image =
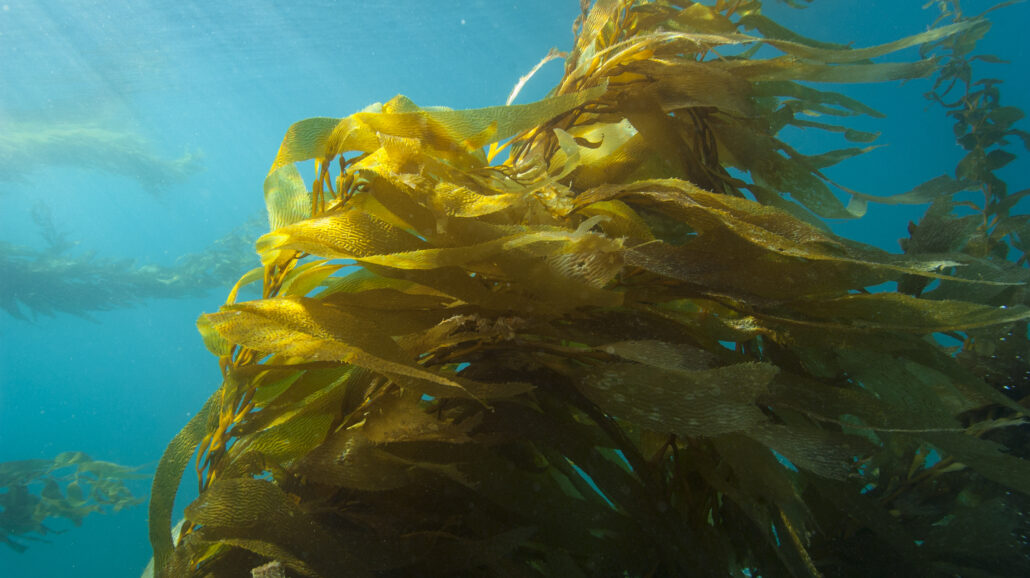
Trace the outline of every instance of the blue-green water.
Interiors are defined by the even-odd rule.
[[[503,103],[515,82],[554,46],[565,50],[572,44],[571,24],[579,11],[578,0],[420,2],[414,0],[350,2],[147,2],[7,2],[0,12],[0,132],[15,119],[47,123],[96,118],[146,139],[155,155],[172,160],[187,151],[202,153],[204,169],[157,195],[149,194],[138,180],[61,158],[41,158],[16,179],[0,175],[0,240],[20,245],[41,244],[39,229],[29,215],[43,202],[59,228],[78,244],[72,251],[170,266],[183,254],[199,251],[263,209],[261,183],[289,124],[310,116],[343,116],[401,92],[420,104],[468,108]],[[93,321],[61,313],[27,322],[0,313],[0,461],[47,458],[69,449],[151,471],[165,445],[219,383],[218,364],[204,348],[192,324],[200,312],[215,310],[228,288],[196,298],[146,301],[134,307],[92,313]],[[848,87],[846,91],[887,114],[887,119],[857,119],[855,128],[881,131],[883,147],[829,171],[834,180],[868,194],[896,194],[953,169],[961,155],[941,110],[922,99],[929,82]],[[149,557],[145,506],[111,515],[88,517],[81,528],[56,520],[47,524],[63,531],[19,554],[0,545],[0,576],[137,576]],[[819,0],[802,12],[769,2],[769,15],[793,28],[820,39],[869,45],[925,30],[937,13],[921,1]],[[1024,30],[1030,11],[1025,3],[1000,11],[981,50],[1011,59],[1011,64],[984,64],[980,74],[1002,78],[1005,103],[1030,110]],[[895,251],[907,225],[923,208],[873,207],[865,219],[835,225],[845,234]],[[560,63],[550,63],[527,87],[519,101],[542,96],[560,75]],[[806,151],[841,143],[799,131],[791,141]],[[1025,186],[1028,163],[1022,159],[1003,171],[1013,187]],[[974,15],[994,2],[964,2],[965,11]],[[148,484],[134,481],[132,489],[145,494]],[[194,482],[188,471],[183,499]]]

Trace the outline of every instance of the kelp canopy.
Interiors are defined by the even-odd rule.
[[[873,136],[811,119],[878,113],[841,94],[815,89],[811,83],[882,81],[931,75],[936,61],[877,63],[875,58],[916,45],[960,63],[988,24],[954,14],[952,23],[887,45],[857,49],[805,39],[765,18],[757,1],[702,3],[601,0],[585,11],[560,84],[542,102],[464,111],[422,108],[402,96],[343,118],[312,118],[290,127],[264,184],[271,231],[256,243],[263,264],[240,280],[223,308],[197,321],[206,344],[220,360],[224,383],[169,446],[154,477],[150,531],[158,576],[248,576],[251,569],[274,561],[292,576],[690,576],[1027,575],[1026,519],[1030,490],[1025,391],[1015,387],[1013,370],[1026,371],[1025,271],[997,248],[1018,245],[1017,219],[987,203],[973,216],[958,216],[949,194],[985,185],[971,173],[937,180],[889,202],[939,202],[914,230],[905,255],[893,255],[831,234],[819,219],[859,215],[870,197],[841,202],[820,170],[862,151],[859,147],[806,156],[776,137],[784,126],[821,127],[862,143]],[[186,508],[183,531],[170,534],[172,504],[179,479],[195,452],[201,496]],[[987,158],[1011,128],[1012,117],[995,141],[969,142]],[[311,158],[318,169],[309,188],[293,164]],[[263,299],[237,303],[238,288],[260,283]],[[893,281],[899,291],[870,292]]]

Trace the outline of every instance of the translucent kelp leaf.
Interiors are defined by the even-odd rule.
[[[506,249],[518,247],[527,247],[536,243],[557,244],[570,239],[569,231],[558,229],[545,229],[521,234],[504,237],[473,245],[457,247],[432,248],[378,255],[368,255],[361,259],[362,263],[367,263],[403,269],[435,269],[449,267],[465,266],[486,260],[500,254]]]
[[[326,264],[326,261],[316,260],[304,264],[294,268],[288,273],[281,286],[280,294],[284,296],[306,296],[324,283],[332,275],[341,269],[343,265]]]
[[[662,243],[654,243],[625,252],[626,263],[673,279],[677,279],[719,292],[731,292],[742,298],[752,295],[771,299],[788,300],[800,298],[806,295],[821,296],[847,290],[872,286],[898,277],[900,272],[930,276],[937,276],[928,272],[941,265],[940,261],[912,262],[896,261],[883,252],[881,263],[865,261],[838,251],[847,249],[840,246],[800,243],[780,238],[772,245],[763,246],[737,236],[737,232],[772,238],[778,235],[748,227],[733,232],[713,230],[699,236],[679,248]],[[750,274],[742,278],[739,272],[747,270]]]
[[[264,262],[274,260],[273,256],[284,250],[301,251],[322,257],[331,258],[353,259],[378,254],[386,254],[412,250],[423,245],[419,239],[377,217],[361,211],[343,210],[330,213],[325,216],[298,222],[265,235],[258,240],[257,248]]]
[[[257,433],[241,444],[240,452],[257,452],[264,458],[276,464],[285,464],[304,455],[324,440],[334,419],[331,414],[313,414],[309,411],[285,420]]]
[[[711,441],[726,464],[716,469],[715,464],[698,464],[698,471],[725,495],[724,501],[732,502],[742,509],[760,530],[762,538],[776,551],[776,555],[798,576],[814,574],[805,562],[809,557],[801,541],[790,540],[791,535],[808,536],[807,528],[811,525],[811,516],[792,480],[792,472],[768,448],[739,434],[727,434]],[[787,535],[788,540],[780,539],[781,534]],[[728,479],[732,472],[736,479]]]
[[[202,315],[196,320],[196,325],[205,346],[209,352],[218,357],[227,356],[230,352],[230,346],[226,340],[218,334],[206,316]]]
[[[983,24],[979,21],[972,20],[931,29],[922,33],[906,37],[892,42],[865,48],[856,48],[828,45],[824,43],[817,43],[792,34],[784,34],[785,28],[765,26],[763,32],[771,32],[775,36],[762,38],[762,41],[775,47],[790,55],[827,63],[850,63],[863,61],[900,51],[910,47],[926,44],[967,31]],[[755,19],[748,21],[757,25],[762,21]]]
[[[430,114],[432,118],[445,126],[457,139],[464,140],[482,134],[490,125],[497,125],[490,140],[469,143],[474,148],[495,141],[502,141],[518,133],[532,128],[595,99],[605,92],[607,86],[596,86],[579,92],[556,96],[530,104],[490,107],[468,111],[435,111]]]
[[[490,195],[484,195],[466,188],[446,183],[440,183],[433,190],[433,204],[438,211],[445,215],[457,217],[478,217],[509,209],[518,204],[522,196],[514,193]]]
[[[233,286],[228,295],[226,301],[229,304],[235,303],[239,291],[245,287],[257,282],[264,280],[265,271],[264,267],[255,267],[242,276]]]
[[[847,66],[838,66],[797,61],[789,56],[761,61],[752,61],[733,67],[734,73],[754,82],[799,80],[812,82],[851,83],[879,82],[924,77],[930,75],[935,69],[935,63],[929,60],[901,63],[852,64]]]
[[[318,117],[307,119],[297,122],[290,126],[285,135],[275,160],[269,172],[270,176],[282,167],[292,163],[321,157],[325,156],[326,147],[330,136],[341,120],[337,118]],[[363,145],[354,145],[356,150],[371,150],[375,148],[377,143],[370,131],[366,131],[362,136],[365,137]]]
[[[295,165],[291,164],[282,167],[274,172],[269,174],[264,183],[264,192],[270,232],[280,228],[311,217],[311,203],[310,194],[300,174]]]
[[[701,32],[722,34],[736,32],[737,26],[724,14],[714,7],[696,3],[687,6],[677,14],[671,24],[677,29],[693,32]]]
[[[747,30],[758,30],[765,38],[788,41],[800,45],[831,50],[849,50],[850,46],[819,41],[806,37],[794,32],[759,13],[752,13],[741,16],[739,23]]]
[[[435,396],[468,396],[461,384],[405,361],[399,347],[387,337],[361,330],[362,324],[351,316],[306,299],[276,299],[235,305],[223,312],[208,315],[213,327],[229,341],[263,352],[281,354],[308,360],[320,360],[344,362],[366,368]]]
[[[854,371],[854,378],[861,381],[862,387],[828,387],[820,382],[803,379],[797,376],[789,376],[775,381],[770,386],[770,395],[761,399],[774,409],[784,407],[827,421],[839,421],[848,416],[856,416],[872,428],[905,428],[912,429],[934,427],[942,427],[942,422],[919,412],[925,405],[909,406],[885,395],[881,398],[875,392],[880,390],[871,382],[869,373]],[[801,356],[805,369],[814,373],[819,369],[812,366],[820,362],[808,356]],[[944,421],[944,427],[952,427],[958,423]],[[875,374],[882,367],[867,367]],[[873,360],[864,360],[867,364]]]

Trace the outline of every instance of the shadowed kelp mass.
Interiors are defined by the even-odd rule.
[[[44,536],[57,532],[43,524],[46,520],[64,518],[78,527],[88,514],[114,512],[145,502],[145,498],[134,497],[123,480],[144,479],[151,477],[137,473],[137,469],[108,462],[94,460],[82,452],[63,452],[50,461],[42,459],[0,462],[0,542],[21,553],[27,548],[25,541],[45,541]]]
[[[777,136],[785,126],[825,129],[862,144],[875,137],[824,120],[877,112],[841,94],[815,88],[829,82],[875,82],[934,75],[938,61],[879,62],[880,57],[913,47],[947,50],[949,41],[973,44],[989,25],[981,18],[967,18],[882,46],[858,48],[806,39],[765,18],[757,1],[714,3],[609,0],[585,5],[563,78],[547,99],[529,104],[460,111],[422,107],[401,96],[345,118],[311,118],[290,126],[264,184],[270,231],[256,242],[262,265],[241,278],[220,311],[201,316],[197,328],[222,369],[222,385],[169,445],[156,471],[149,514],[157,576],[243,576],[272,561],[289,576],[705,576],[1026,575],[1030,570],[1026,539],[1030,486],[1025,399],[994,363],[1026,360],[1026,269],[999,252],[968,250],[974,234],[991,236],[989,218],[953,227],[947,202],[986,181],[961,173],[886,199],[839,189],[820,171],[864,151],[863,147],[803,155]],[[820,219],[859,217],[868,203],[936,201],[902,254],[893,254],[833,235]],[[170,532],[175,489],[194,454],[201,495],[186,507],[182,531]],[[318,171],[309,187],[293,163],[314,159]],[[237,303],[238,289],[260,283],[262,299]],[[900,291],[871,291],[893,281]]]

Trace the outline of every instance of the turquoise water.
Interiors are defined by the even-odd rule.
[[[0,12],[0,132],[20,123],[97,122],[145,140],[154,158],[175,159],[187,153],[202,157],[202,169],[154,194],[141,179],[58,157],[39,157],[16,175],[0,175],[0,241],[22,245],[41,244],[40,230],[30,217],[35,206],[46,205],[57,228],[77,243],[72,254],[94,251],[102,257],[135,259],[138,264],[172,266],[180,255],[200,251],[263,210],[261,183],[288,125],[310,116],[343,116],[401,92],[420,104],[468,108],[503,103],[515,82],[554,46],[565,50],[571,45],[571,24],[580,9],[576,0],[423,2],[407,0],[388,2],[217,2],[7,2]],[[166,443],[219,383],[217,363],[204,348],[192,324],[199,313],[216,309],[226,294],[223,288],[197,297],[146,301],[134,307],[92,313],[92,320],[61,313],[28,322],[0,313],[0,461],[48,458],[68,449],[151,471]],[[886,146],[829,171],[836,181],[868,194],[899,194],[937,175],[950,172],[961,155],[941,110],[922,99],[927,81],[849,87],[846,91],[889,115],[885,120],[859,119],[856,128],[881,131]],[[149,557],[145,506],[110,515],[88,517],[81,528],[56,520],[47,525],[63,531],[19,554],[0,545],[0,576],[137,576]],[[769,2],[769,15],[811,37],[868,46],[925,30],[936,14],[918,1],[817,0],[800,12]],[[982,50],[1010,58],[1012,64],[984,64],[981,74],[1003,78],[1006,103],[1030,110],[1024,25],[1030,21],[1030,6],[1023,4],[1001,10]],[[921,208],[873,207],[866,219],[834,225],[845,234],[895,251],[908,221],[921,215]],[[551,63],[527,87],[519,101],[542,96],[558,77],[561,64]],[[1022,159],[1004,171],[1014,191],[1026,185],[1027,163]],[[832,143],[824,138],[798,132],[792,142],[809,151]],[[993,2],[969,2],[963,8],[973,15]],[[145,494],[148,484],[133,481],[132,490]],[[188,471],[183,499],[194,483]]]

